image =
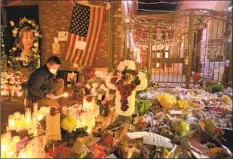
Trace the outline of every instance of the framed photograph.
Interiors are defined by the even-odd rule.
[[[77,77],[77,73],[72,72],[68,72],[67,77],[67,82],[71,82],[75,80],[76,82]]]

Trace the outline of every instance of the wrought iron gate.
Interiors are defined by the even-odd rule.
[[[159,16],[154,19],[136,17],[130,21],[125,26],[126,43],[125,50],[126,56],[130,56],[140,63],[140,67],[146,67],[152,80],[158,83],[166,83],[166,86],[174,86],[174,82],[187,87],[194,82],[192,76],[192,72],[199,73],[203,79],[217,81],[228,85],[232,79],[232,30],[232,17],[226,13],[204,9],[189,9],[168,14],[162,17]]]

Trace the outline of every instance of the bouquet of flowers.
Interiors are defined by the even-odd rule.
[[[22,85],[21,87],[23,80],[23,74],[19,71],[12,73],[6,72],[2,72],[1,75],[1,95],[4,96],[8,95],[13,96],[21,97],[23,94]]]

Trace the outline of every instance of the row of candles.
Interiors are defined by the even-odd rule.
[[[38,104],[34,102],[33,107],[33,113],[30,107],[25,109],[25,114],[21,114],[18,112],[14,113],[14,114],[9,116],[8,119],[7,133],[3,135],[2,134],[1,141],[2,139],[1,146],[1,157],[5,158],[7,157],[14,158],[12,157],[27,158],[31,158],[36,157],[40,154],[32,153],[34,151],[32,147],[32,146],[27,145],[24,149],[21,150],[18,156],[16,156],[16,146],[18,142],[19,144],[20,138],[21,137],[17,136],[11,137],[10,132],[8,132],[13,130],[20,132],[18,131],[20,131],[24,129],[27,129],[29,134],[33,134],[33,136],[37,136],[37,125],[38,121],[42,120],[50,111],[50,107],[41,107],[38,111]],[[77,128],[86,127],[88,127],[88,132],[91,132],[92,129],[95,125],[95,119],[99,114],[99,108],[93,100],[91,102],[87,102],[85,98],[84,97],[83,103],[83,107],[84,113],[81,113],[77,118],[78,122],[77,123]],[[60,96],[57,98],[63,97],[67,97],[67,93],[65,93]]]
[[[34,149],[32,145],[30,143],[25,147],[22,149],[18,155],[16,154],[17,148],[17,146],[21,140],[20,136],[16,136],[12,137],[10,131],[16,130],[14,131],[18,132],[22,130],[28,130],[28,133],[34,135],[32,136],[37,136],[37,125],[38,121],[42,120],[50,111],[50,107],[41,107],[39,111],[38,109],[38,104],[34,102],[33,107],[33,113],[30,107],[25,109],[25,114],[21,114],[18,112],[14,113],[13,115],[9,115],[8,120],[7,133],[1,135],[1,157],[4,158],[17,158],[15,157],[24,158],[29,158],[38,157],[38,154],[34,153]],[[35,144],[34,142],[34,146],[35,148]]]
[[[38,121],[42,120],[47,113],[49,112],[49,108],[45,107],[42,107],[38,112],[38,104],[36,103],[34,103],[33,108],[33,113],[31,112],[31,108],[26,108],[25,113],[24,115],[17,112],[12,115],[8,116],[8,123],[7,130],[11,131],[12,130],[20,131],[24,129],[30,130],[31,129],[36,127]]]

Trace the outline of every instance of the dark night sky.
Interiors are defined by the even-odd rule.
[[[141,9],[148,10],[161,10],[174,11],[178,5],[180,3],[172,4],[166,4],[162,3],[158,4],[142,4],[138,3],[138,8],[140,12]],[[137,0],[140,2],[148,3],[155,2],[179,2],[182,0]]]

